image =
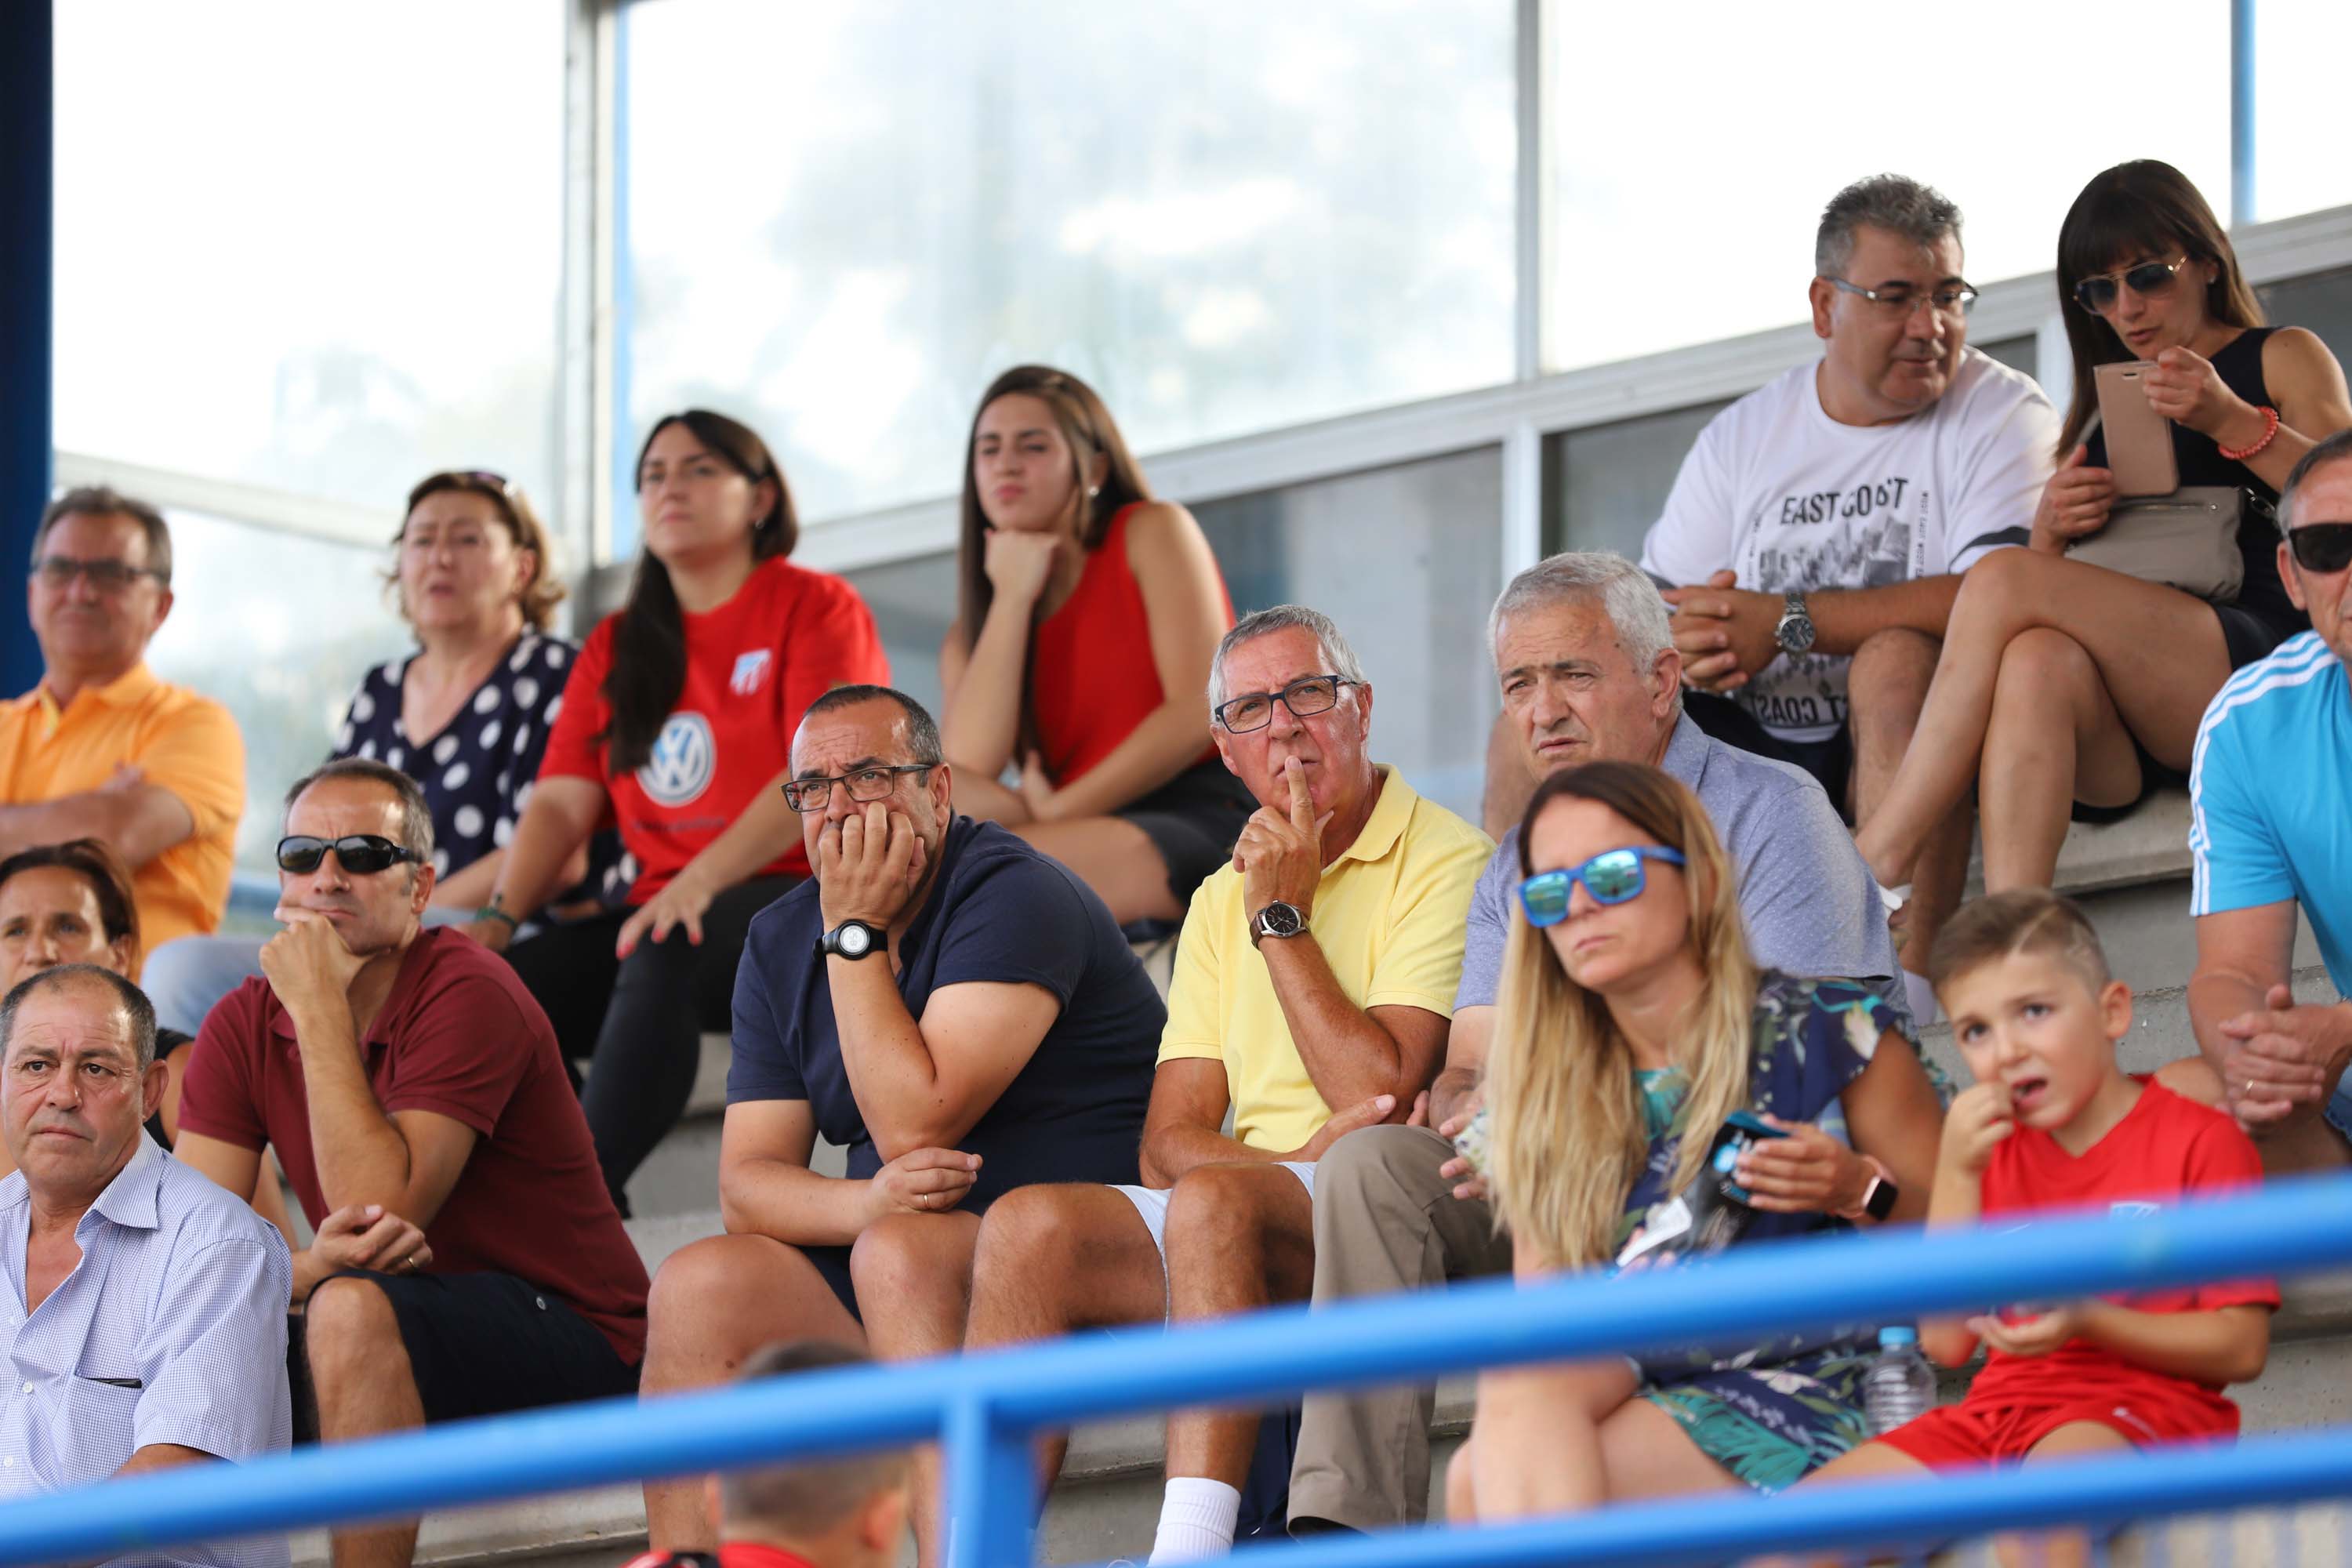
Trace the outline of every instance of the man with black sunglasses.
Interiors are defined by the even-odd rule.
[[[2191,1019],[2203,1059],[2219,1074],[2224,1103],[2256,1141],[2271,1173],[2324,1170],[2352,1163],[2352,1098],[2341,1082],[2352,1054],[2352,1003],[2297,1002],[2290,982],[2299,913],[2307,920],[2337,995],[2352,995],[2352,686],[2346,674],[2352,649],[2352,430],[2319,441],[2296,463],[2281,494],[2279,570],[2294,603],[2309,615],[2313,627],[2235,673],[2208,708],[2197,740],[2191,777],[2193,886],[2199,962],[2188,991]]]
[[[42,680],[31,692],[0,704],[0,854],[80,837],[97,837],[131,867],[142,939],[147,951],[176,937],[215,930],[226,909],[236,832],[244,805],[244,752],[236,721],[219,703],[157,679],[143,661],[146,647],[173,608],[171,538],[165,521],[154,508],[100,486],[70,490],[47,508],[37,531],[27,584],[27,614],[45,661]]]
[[[319,1238],[293,1259],[291,1306],[302,1313],[302,1356],[321,1441],[348,1441],[433,1422],[635,1392],[645,1340],[646,1272],[609,1194],[550,1023],[509,965],[457,930],[419,925],[435,883],[431,812],[415,783],[383,763],[352,757],[329,763],[289,791],[279,852],[282,931],[261,950],[262,974],[233,990],[205,1019],[184,1089],[176,1154],[233,1193],[252,1194],[265,1145],[274,1149]],[[407,1563],[416,1531],[410,1521],[338,1531],[332,1542],[337,1563]]]

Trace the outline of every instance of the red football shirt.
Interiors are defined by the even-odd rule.
[[[646,1337],[646,1273],[605,1187],[587,1126],[546,1016],[505,960],[445,927],[421,932],[407,952],[364,1047],[369,1084],[385,1114],[423,1110],[455,1119],[478,1135],[464,1170],[425,1234],[434,1256],[428,1273],[507,1273],[561,1297],[597,1328],[628,1363],[641,1361]],[[314,1228],[327,1214],[312,1145],[303,1069],[292,1022],[265,978],[249,978],[213,1008],[202,1026],[184,1086],[182,1129],[251,1150],[271,1145]]]
[[[2260,1184],[2261,1159],[2250,1139],[2228,1115],[2186,1099],[2143,1077],[2143,1092],[2120,1122],[2078,1159],[2043,1131],[2021,1127],[1995,1147],[1980,1184],[1982,1222],[1997,1231],[2021,1228],[2011,1217],[2037,1211],[2105,1206],[2115,1220],[2125,1224],[2189,1196],[2212,1196]],[[2018,1357],[1992,1350],[1964,1401],[1969,1405],[2033,1405],[2115,1397],[2120,1401],[2187,1401],[2237,1426],[2236,1406],[2212,1387],[2143,1367],[2083,1340],[2074,1340],[2044,1357]],[[2239,1280],[2107,1299],[2143,1312],[2174,1312],[2280,1303],[2274,1283]]]
[[[645,765],[622,777],[611,777],[604,742],[612,712],[604,689],[617,616],[605,618],[593,630],[572,668],[544,753],[540,775],[588,778],[608,791],[623,842],[638,868],[629,901],[647,902],[786,768],[792,737],[809,703],[836,685],[889,682],[888,665],[870,613],[855,588],[841,579],[774,559],[761,563],[733,597],[709,612],[684,615],[688,663],[683,687]],[[760,875],[807,875],[806,856],[798,839]]]

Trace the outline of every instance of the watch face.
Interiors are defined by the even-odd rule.
[[[1276,902],[1268,906],[1262,913],[1262,929],[1268,934],[1286,937],[1297,934],[1303,929],[1303,921],[1297,909],[1284,902]]]
[[[872,933],[863,925],[848,924],[840,929],[837,938],[837,946],[845,956],[856,957],[864,955],[872,946]]]
[[[1782,648],[1788,652],[1801,654],[1810,650],[1816,638],[1816,628],[1808,616],[1791,614],[1780,621],[1776,630],[1776,638]]]

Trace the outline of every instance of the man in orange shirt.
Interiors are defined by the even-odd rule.
[[[226,907],[236,830],[244,805],[244,753],[236,722],[220,704],[160,680],[143,664],[145,647],[172,609],[170,536],[160,512],[103,487],[74,489],[48,506],[36,536],[27,592],[28,616],[44,658],[45,675],[35,690],[0,705],[0,856],[36,845],[89,836],[105,842],[135,869],[134,889],[144,947],[216,928]]]

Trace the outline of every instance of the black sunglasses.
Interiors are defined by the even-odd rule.
[[[378,835],[354,835],[331,840],[312,836],[290,836],[281,838],[277,847],[277,861],[283,871],[304,876],[316,870],[331,849],[345,872],[353,875],[373,875],[403,862],[422,862],[422,855]]]
[[[2307,524],[2294,528],[2286,536],[2295,562],[2305,571],[2326,574],[2338,573],[2352,565],[2352,522],[2337,521]]]
[[[2118,279],[2142,296],[2155,295],[2168,289],[2177,279],[2178,271],[2191,259],[2186,255],[2174,262],[2148,261],[2117,272],[2087,277],[2078,281],[2074,288],[2075,301],[2086,311],[2098,315],[2113,306],[2118,296]]]

